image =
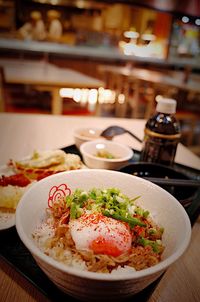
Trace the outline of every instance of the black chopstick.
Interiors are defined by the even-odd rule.
[[[143,178],[152,182],[159,185],[174,186],[182,186],[199,187],[200,189],[200,180],[184,179],[170,179],[166,178],[148,177],[143,177]]]

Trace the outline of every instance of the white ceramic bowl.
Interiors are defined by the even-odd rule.
[[[89,141],[95,140],[100,138],[100,135],[103,130],[99,128],[89,127],[87,128],[79,128],[75,129],[74,134],[74,138],[76,147],[79,149],[82,143]]]
[[[16,225],[17,231],[22,241],[32,254],[39,266],[46,274],[61,290],[74,297],[84,301],[117,301],[130,296],[142,290],[155,280],[184,253],[189,243],[191,235],[191,225],[187,214],[184,209],[176,199],[166,191],[158,186],[144,179],[121,172],[96,169],[97,170],[77,170],[55,174],[44,179],[38,182],[29,189],[24,195],[18,205],[16,212]],[[51,258],[38,249],[32,237],[32,233],[45,216],[49,194],[52,187],[57,188],[58,194],[60,184],[65,184],[73,191],[77,188],[88,190],[92,188],[103,188],[118,187],[124,193],[130,197],[141,195],[140,202],[141,207],[150,211],[155,222],[164,227],[163,241],[165,249],[160,263],[147,269],[117,275],[111,274],[89,272],[76,268],[69,267]]]
[[[111,141],[97,140],[95,141],[87,142],[82,144],[80,148],[80,151],[83,157],[83,160],[85,164],[88,168],[97,169],[101,169],[116,170],[127,164],[129,160],[133,157],[133,150],[129,147],[123,144]],[[114,156],[114,158],[110,159],[111,158],[99,157],[97,156],[98,152],[104,153],[108,153]]]

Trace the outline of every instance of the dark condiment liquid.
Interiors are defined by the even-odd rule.
[[[180,140],[180,126],[174,115],[175,114],[170,114],[157,112],[147,121],[144,132],[145,133],[141,155],[140,160],[146,162],[153,162],[162,164],[167,165],[172,165],[174,161],[175,156],[178,143]]]

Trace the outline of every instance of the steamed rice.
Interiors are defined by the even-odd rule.
[[[110,273],[116,274],[126,272],[130,272],[147,268],[156,264],[160,261],[159,257],[154,253],[148,247],[144,247],[140,246],[134,250],[131,254],[127,254],[117,257],[110,256],[106,255],[101,255],[95,254],[91,251],[77,251],[73,242],[70,235],[69,231],[62,229],[63,233],[65,233],[65,236],[56,237],[55,232],[51,226],[45,223],[39,228],[34,232],[33,237],[36,243],[40,250],[53,259],[63,263],[68,266],[78,268],[84,270],[95,272]]]
[[[31,184],[25,187],[14,186],[10,185],[4,186],[0,186],[0,208],[6,208],[15,210],[22,196],[25,192],[30,186]]]

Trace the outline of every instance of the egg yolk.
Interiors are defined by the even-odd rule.
[[[105,254],[110,255],[116,257],[120,255],[121,255],[122,251],[116,246],[115,242],[112,242],[112,241],[105,238],[101,236],[98,237],[90,243],[90,249],[94,251],[94,253],[99,254]]]

